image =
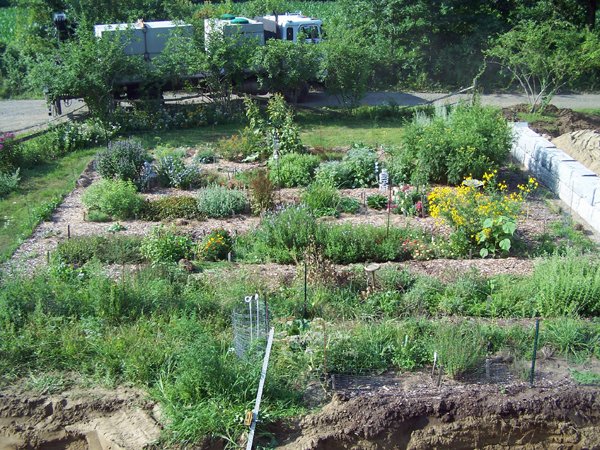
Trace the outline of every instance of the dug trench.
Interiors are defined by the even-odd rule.
[[[318,413],[304,418],[276,432],[283,441],[282,449],[293,450],[458,449],[600,449],[600,398],[598,388],[573,385],[571,381],[547,382],[532,389],[526,382],[506,386],[457,383],[439,388],[435,386],[417,385],[410,390],[383,388],[358,395],[343,393],[335,394],[331,402]]]

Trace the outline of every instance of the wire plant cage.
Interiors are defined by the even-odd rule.
[[[254,349],[264,349],[269,332],[270,318],[270,314],[266,300],[260,299],[257,293],[246,297],[234,308],[232,315],[232,319],[234,335],[234,348],[236,353],[239,358],[244,358]]]

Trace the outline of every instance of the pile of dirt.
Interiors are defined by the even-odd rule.
[[[108,390],[99,388],[83,389],[74,389],[55,395],[34,394],[16,387],[0,389],[0,450],[36,449],[71,450],[121,450],[146,448],[159,439],[161,429],[157,421],[158,409],[153,403],[145,400],[140,392],[134,389],[122,388]]]
[[[558,108],[553,105],[548,105],[543,113],[556,119],[552,121],[537,121],[529,123],[530,128],[540,134],[545,134],[554,137],[580,130],[593,130],[600,131],[600,117],[596,115],[592,115],[576,111],[566,108]],[[514,121],[518,121],[518,112],[530,112],[530,106],[525,104],[521,104],[512,107],[503,109],[504,116],[509,120]]]
[[[594,172],[600,175],[600,132],[593,130],[581,130],[564,134],[552,140],[557,147],[563,150],[575,159]]]
[[[383,387],[378,390],[354,396],[336,394],[331,402],[318,414],[306,417],[288,431],[282,449],[290,450],[387,449],[419,449],[442,448],[462,449],[483,448],[503,448],[520,449],[553,448],[586,449],[597,448],[600,441],[600,392],[596,389],[578,386],[568,382],[552,382],[532,389],[525,383],[503,387],[496,385],[459,384],[440,388],[425,385],[415,386],[410,390],[400,390]]]

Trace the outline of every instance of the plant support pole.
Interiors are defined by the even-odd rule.
[[[534,344],[532,360],[530,376],[530,383],[532,387],[534,383],[535,366],[536,362],[537,352],[539,333],[539,324],[540,320],[536,319],[535,327],[535,331]]]
[[[272,327],[269,332],[269,334],[263,363],[255,405],[252,415],[252,421],[250,427],[246,449],[247,450],[252,450],[253,442],[260,406],[268,366],[274,335],[274,328]]]

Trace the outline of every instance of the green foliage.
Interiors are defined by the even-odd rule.
[[[201,219],[202,217],[198,210],[197,201],[194,197],[186,196],[169,196],[145,202],[140,214],[140,218],[144,220],[157,221],[182,218],[183,219]]]
[[[162,225],[158,225],[153,228],[150,233],[142,241],[140,248],[140,252],[144,258],[151,262],[153,266],[169,265],[176,263],[181,259],[189,256],[192,246],[192,242],[189,237],[178,234],[174,227],[166,227]]]
[[[480,247],[480,255],[484,257],[498,253],[508,253],[512,246],[513,236],[517,228],[517,222],[521,209],[526,198],[538,185],[537,181],[530,177],[527,184],[518,184],[518,192],[508,193],[506,183],[497,182],[496,171],[483,174],[483,181],[470,178],[463,180],[462,185],[456,188],[444,187],[435,187],[428,196],[429,209],[432,217],[443,219],[454,231],[452,238],[458,240],[475,247]]]
[[[372,149],[361,144],[353,144],[349,151],[345,154],[341,161],[328,162],[321,165],[316,174],[316,178],[318,181],[331,183],[339,188],[347,188],[370,187],[374,186],[377,182],[377,153]]]
[[[163,185],[176,188],[186,189],[198,186],[200,182],[200,168],[194,163],[186,166],[182,158],[177,156],[167,155],[159,158],[156,164],[157,173]]]
[[[243,99],[246,109],[246,117],[248,121],[248,125],[241,134],[256,145],[255,153],[262,159],[274,153],[276,145],[278,155],[303,151],[303,147],[299,136],[299,128],[294,122],[294,116],[292,111],[285,101],[284,97],[279,94],[275,94],[268,102],[266,110],[266,117],[263,116],[257,104],[248,98]]]
[[[59,243],[56,250],[56,256],[58,260],[66,264],[81,266],[94,259],[107,264],[126,264],[143,262],[143,258],[140,252],[140,246],[142,238],[133,236],[86,236],[84,237],[75,237]]]
[[[241,237],[236,242],[239,257],[252,261],[271,261],[281,263],[290,263],[300,259],[311,242],[319,248],[325,258],[338,264],[348,264],[358,262],[368,262],[403,261],[412,257],[411,252],[415,249],[406,243],[413,240],[426,241],[427,238],[408,228],[390,228],[389,235],[386,228],[367,225],[332,224],[317,222],[313,214],[306,207],[290,207],[279,212],[265,216],[257,230]]]
[[[439,356],[439,364],[443,365],[444,371],[453,378],[457,378],[478,367],[484,359],[486,354],[486,341],[480,325],[476,323],[465,322],[458,325],[451,323],[441,322],[436,330],[433,345]]]
[[[248,208],[248,202],[245,192],[235,189],[231,189],[221,186],[210,186],[212,187],[203,188],[199,191],[197,199],[198,209],[201,215],[212,218],[220,218],[229,217],[238,214],[244,213]]]
[[[317,156],[309,154],[288,153],[281,156],[277,159],[271,158],[268,162],[270,180],[278,187],[283,187],[287,188],[301,186],[307,186],[313,178],[316,170],[319,165],[320,161]]]
[[[594,351],[594,347],[600,346],[600,334],[597,327],[593,323],[589,323],[569,317],[566,317],[559,320],[552,320],[544,323],[544,328],[541,334],[542,345],[549,344],[562,355],[568,358],[572,358],[584,360]]]
[[[261,152],[265,147],[264,142],[261,136],[247,131],[243,131],[228,138],[222,138],[216,143],[217,151],[222,158],[233,161],[255,160],[261,158]]]
[[[367,197],[367,203],[368,207],[378,210],[382,210],[387,208],[388,202],[388,197],[382,194],[375,194]]]
[[[266,171],[261,169],[253,176],[249,184],[251,198],[250,201],[252,211],[256,216],[272,209],[274,205],[274,183],[270,180]]]
[[[306,90],[309,82],[317,79],[317,74],[319,67],[319,55],[317,46],[300,42],[296,43],[278,39],[269,39],[264,46],[258,48],[253,59],[253,69],[257,75],[260,86],[270,91],[282,93],[295,104],[303,91]]]
[[[224,229],[217,229],[211,231],[208,235],[203,238],[198,247],[198,256],[207,261],[215,261],[227,259],[228,253],[232,251],[233,241],[228,231]]]
[[[390,171],[395,184],[409,182],[415,185],[434,183],[445,183],[458,184],[466,177],[470,176],[480,179],[486,171],[491,171],[498,168],[506,160],[512,143],[512,133],[508,124],[498,110],[489,107],[460,105],[448,113],[440,111],[436,117],[429,119],[420,115],[407,127],[402,137],[402,149],[393,153]]]
[[[341,196],[338,190],[332,185],[323,183],[313,182],[304,190],[301,196],[301,201],[315,217],[330,216],[338,216],[340,212],[340,208]]]
[[[549,21],[542,23],[531,21],[523,21],[509,31],[497,37],[486,55],[503,66],[526,93],[532,112],[543,111],[557,91],[564,86],[575,81],[584,74],[588,74],[600,65],[600,54],[597,49],[600,44],[597,34],[586,29],[579,30],[571,24],[558,21]]]
[[[374,72],[374,58],[369,44],[359,31],[353,30],[353,32],[340,33],[329,38],[322,44],[325,48],[323,66],[323,81],[328,92],[337,96],[345,107],[353,107],[358,105],[368,88],[370,79]]]
[[[343,213],[356,214],[360,209],[360,202],[352,197],[341,197],[340,201],[338,204],[338,209]]]
[[[39,136],[18,144],[14,142],[4,142],[4,147],[0,153],[0,168],[4,167],[7,170],[13,170],[17,167],[23,169],[36,167],[41,164],[48,163],[77,150],[89,147],[103,141],[107,137],[111,136],[114,130],[109,130],[96,120],[91,119],[82,123],[72,122],[49,127],[48,131]]]
[[[20,170],[18,167],[14,173],[6,173],[0,172],[0,198],[5,196],[17,189],[20,181]]]
[[[83,28],[79,28],[77,38],[64,42],[56,50],[38,55],[36,63],[32,65],[28,75],[30,84],[39,90],[46,89],[49,101],[53,101],[63,94],[77,98],[83,98],[91,113],[102,120],[107,121],[111,114],[112,106],[112,97],[117,81],[129,77],[139,77],[147,69],[142,57],[127,57],[124,51],[126,39],[112,39],[108,37],[97,39],[94,35]]]
[[[96,159],[96,167],[101,176],[108,179],[116,178],[122,180],[128,180],[134,182],[139,180],[144,164],[147,160],[148,156],[142,145],[139,141],[129,139],[109,143],[108,147],[97,154]]]
[[[143,205],[143,199],[137,192],[136,186],[130,181],[103,179],[93,184],[87,188],[82,197],[82,202],[89,210],[97,210],[103,213],[120,220],[136,217]]]

